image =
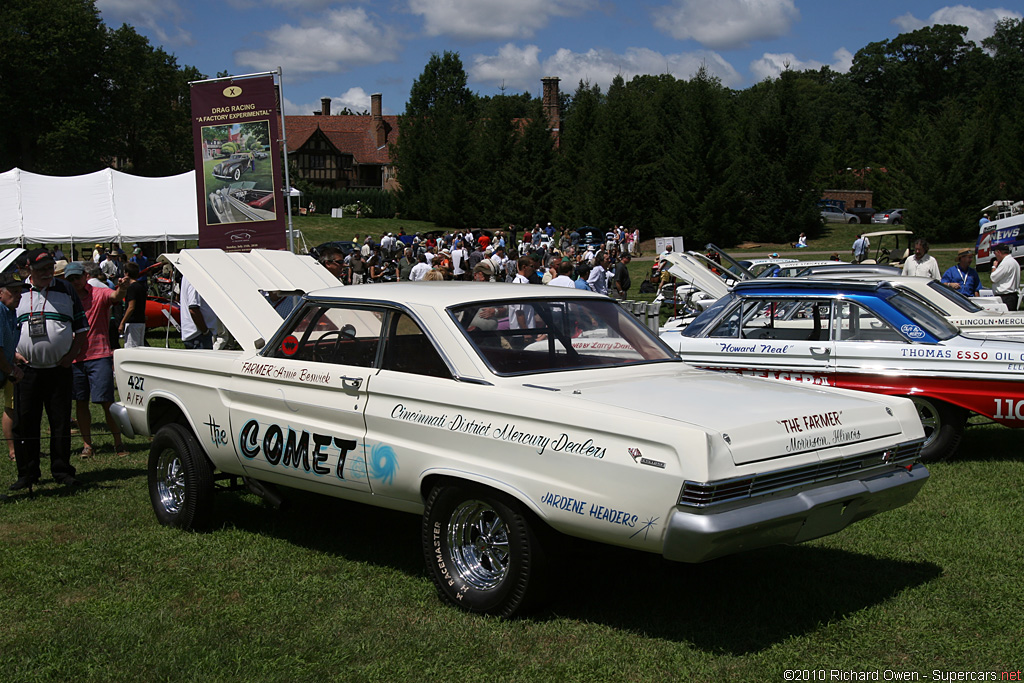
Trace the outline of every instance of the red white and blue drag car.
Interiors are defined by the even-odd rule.
[[[1024,340],[976,335],[959,328],[916,297],[887,282],[828,281],[795,279],[742,281],[682,330],[663,329],[660,336],[685,360],[699,367],[752,376],[910,397],[917,406],[927,437],[921,458],[932,461],[951,456],[957,449],[970,414],[980,414],[1009,427],[1024,427]]]

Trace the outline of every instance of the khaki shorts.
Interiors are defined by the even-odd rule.
[[[4,406],[6,410],[14,411],[14,383],[8,378],[3,387],[4,399]]]

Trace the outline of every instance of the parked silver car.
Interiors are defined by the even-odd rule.
[[[874,224],[889,224],[896,225],[904,223],[906,209],[891,209],[886,211],[875,213],[872,217],[871,222]]]
[[[859,223],[859,218],[855,215],[845,211],[834,205],[822,206],[820,212],[823,222],[844,223]]]

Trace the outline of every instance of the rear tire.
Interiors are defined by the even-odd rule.
[[[933,399],[912,395],[911,399],[914,403],[925,431],[925,442],[920,453],[920,461],[926,463],[940,462],[950,458],[956,453],[965,431],[968,414],[964,409]]]
[[[509,617],[524,612],[541,601],[545,592],[546,553],[535,520],[511,497],[481,486],[470,484],[436,486],[427,498],[422,527],[422,545],[427,568],[443,602],[470,612]]]
[[[160,524],[186,529],[196,529],[204,527],[210,518],[213,506],[214,485],[212,469],[202,449],[189,428],[173,422],[159,429],[152,442],[148,463],[148,479],[151,502]]]

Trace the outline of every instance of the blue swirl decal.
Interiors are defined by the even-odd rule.
[[[392,484],[398,469],[397,455],[391,447],[381,443],[379,443],[372,448],[369,461],[369,474],[371,479],[379,479],[383,484],[388,485]]]
[[[925,333],[919,326],[912,324],[906,324],[901,326],[901,332],[902,332],[912,339],[921,339],[925,337]]]

